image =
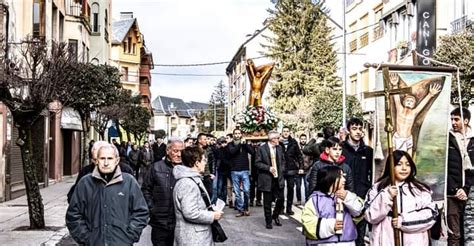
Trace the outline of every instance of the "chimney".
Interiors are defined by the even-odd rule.
[[[121,20],[128,19],[132,19],[133,17],[133,12],[120,12],[120,18]]]

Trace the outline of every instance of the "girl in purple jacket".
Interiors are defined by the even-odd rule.
[[[320,168],[317,174],[317,183],[315,189],[306,203],[302,213],[301,219],[306,239],[306,245],[322,245],[329,246],[334,245],[355,246],[355,240],[357,237],[357,231],[354,219],[362,214],[363,206],[363,200],[354,193],[344,190],[345,180],[343,170],[339,166],[331,165]]]
[[[416,174],[416,165],[408,153],[397,149],[394,153],[394,172],[397,186],[390,186],[390,178],[389,161],[387,160],[383,175],[369,191],[366,198],[366,207],[365,218],[372,226],[372,232],[370,236],[370,246],[376,246],[380,245],[387,246],[394,245],[394,239],[393,228],[399,229],[400,234],[401,245],[429,245],[429,238],[428,231],[435,223],[437,214],[438,214],[431,196],[431,191],[429,186],[419,181],[415,178]],[[392,206],[393,202],[397,202],[398,208],[398,219],[392,218]]]

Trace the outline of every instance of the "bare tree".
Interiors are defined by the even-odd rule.
[[[45,228],[44,209],[38,183],[38,178],[35,170],[38,164],[33,158],[32,134],[33,126],[41,117],[59,113],[64,106],[68,106],[74,99],[70,93],[73,89],[73,81],[79,73],[79,68],[75,59],[69,55],[66,43],[53,43],[49,46],[45,43],[31,38],[27,39],[12,49],[13,53],[11,61],[4,64],[5,66],[0,77],[0,100],[8,107],[11,112],[14,123],[20,133],[16,143],[21,151],[23,166],[31,229]]]
[[[116,102],[116,98],[119,90],[121,89],[120,78],[120,74],[117,68],[109,65],[94,65],[89,63],[87,64],[79,64],[81,72],[79,76],[74,81],[75,84],[74,91],[70,93],[77,99],[72,102],[71,107],[77,111],[81,117],[83,132],[84,132],[82,141],[84,147],[83,152],[87,153],[89,147],[85,143],[89,142],[88,135],[91,124],[91,116],[94,114],[99,116],[97,117],[106,117],[101,113],[100,109],[104,107],[109,106]],[[83,158],[81,163],[84,163],[87,155],[83,154]],[[103,122],[107,123],[106,119],[99,119],[98,122]],[[105,129],[107,125],[99,127]]]

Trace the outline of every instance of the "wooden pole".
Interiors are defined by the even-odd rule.
[[[391,111],[391,105],[390,94],[389,90],[386,90],[385,99],[385,119],[386,121],[385,130],[387,134],[388,150],[388,156],[390,171],[390,178],[392,186],[396,185],[396,182],[394,172],[394,163],[392,135],[393,135],[393,129]],[[385,88],[391,88],[389,75],[389,71],[388,67],[384,67],[382,71],[383,76],[383,80]],[[392,214],[394,219],[398,218],[398,203],[397,205],[398,196],[396,196],[393,202],[392,207]],[[393,228],[394,232],[394,242],[395,246],[400,246],[400,236],[398,228]]]

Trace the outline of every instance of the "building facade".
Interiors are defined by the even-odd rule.
[[[347,63],[346,70],[346,94],[355,96],[360,100],[367,122],[374,122],[375,99],[363,99],[363,93],[374,90],[381,81],[376,81],[377,72],[375,68],[365,68],[364,63],[385,63],[409,65],[430,65],[429,61],[413,54],[414,50],[428,57],[432,57],[434,53],[440,36],[448,34],[455,17],[445,14],[454,12],[453,6],[450,1],[434,0],[417,1],[413,0],[367,0],[361,1],[345,0],[346,37]],[[461,18],[462,14],[456,13],[457,18]],[[369,128],[368,136],[372,136]],[[467,5],[467,1],[455,1],[463,2]]]
[[[1,2],[2,24],[0,28],[2,35],[7,38],[3,41],[7,48],[5,56],[9,61],[18,56],[20,45],[28,38],[32,38],[34,42],[44,42],[49,45],[53,42],[66,42],[71,53],[77,57],[78,61],[87,62],[89,57],[90,19],[90,6],[87,1],[61,0],[27,0],[23,1],[5,0]],[[46,186],[51,182],[61,181],[64,175],[71,175],[77,172],[80,167],[79,163],[81,131],[80,120],[75,112],[66,108],[59,111],[60,105],[51,102],[49,110],[55,113],[39,119],[34,127],[33,145],[35,146],[33,155],[38,162],[43,164],[38,167],[37,174],[41,186]],[[0,102],[0,201],[13,199],[24,194],[25,190],[23,174],[23,167],[19,148],[15,143],[18,136],[18,131],[8,109]]]
[[[131,91],[133,95],[138,95],[140,91],[140,77],[141,49],[143,45],[142,35],[139,29],[138,23],[136,18],[133,18],[133,12],[120,12],[120,20],[112,21],[112,37],[111,60],[111,64],[117,67],[121,74],[121,79],[122,87]]]

